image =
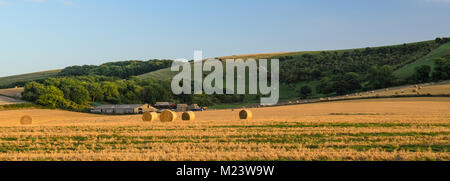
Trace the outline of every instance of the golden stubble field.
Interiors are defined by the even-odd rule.
[[[24,90],[24,88],[20,87],[21,88],[16,88],[4,89],[0,89],[0,95],[3,95],[11,97],[20,98],[23,96],[21,94]]]
[[[155,121],[150,123],[141,121],[141,115],[121,116],[105,116],[54,110],[30,110],[0,111],[0,160],[450,160],[450,98],[440,97],[431,98],[403,98],[358,100],[251,109],[254,115],[253,120],[238,120],[238,110],[224,110],[197,112],[195,121],[183,121],[179,119],[170,123]],[[20,125],[19,120],[22,115],[32,115],[34,125]]]

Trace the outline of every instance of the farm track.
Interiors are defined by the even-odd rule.
[[[20,100],[4,96],[1,96],[0,94],[0,105],[16,104],[27,103],[24,101]]]

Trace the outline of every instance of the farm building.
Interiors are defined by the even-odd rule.
[[[188,111],[188,105],[186,104],[177,104],[177,111],[179,112]]]
[[[91,112],[93,113],[97,113],[116,114],[139,114],[145,112],[151,112],[156,111],[156,109],[148,104],[124,104],[122,105],[102,105],[91,109]]]
[[[154,106],[158,109],[171,109],[173,107],[172,103],[168,102],[156,102],[156,104]]]

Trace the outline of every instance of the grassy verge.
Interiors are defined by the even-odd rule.
[[[24,103],[20,104],[14,104],[4,105],[0,105],[0,111],[5,110],[15,110],[26,109],[33,108],[44,109],[45,107],[31,103]]]

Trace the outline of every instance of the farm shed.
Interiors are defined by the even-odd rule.
[[[171,107],[171,103],[167,102],[156,102],[156,104],[154,106],[158,109],[170,109]]]
[[[121,105],[102,105],[91,109],[91,112],[93,113],[97,113],[116,114],[139,114],[145,112],[151,112],[156,111],[156,109],[148,104],[123,104]]]
[[[188,105],[186,104],[177,104],[177,111],[180,112],[187,111],[188,109]]]

